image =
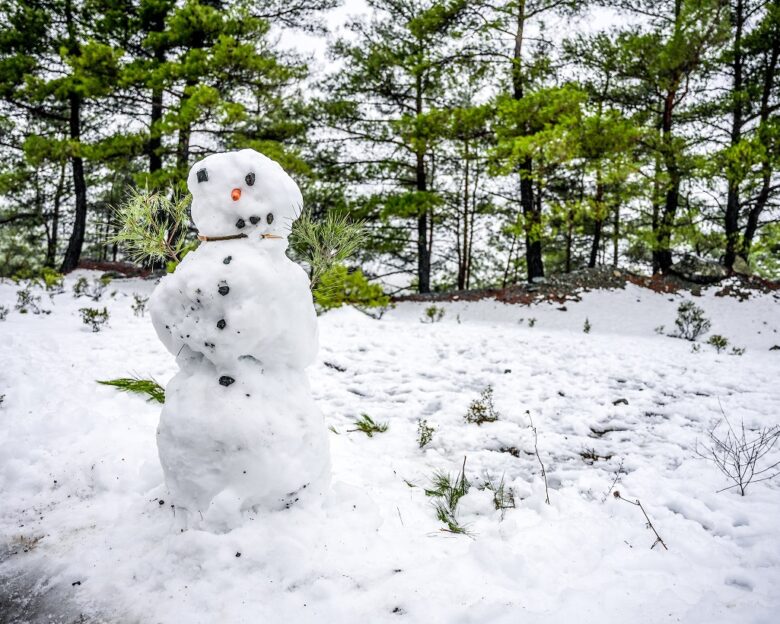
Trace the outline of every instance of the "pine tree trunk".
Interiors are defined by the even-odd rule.
[[[87,208],[87,191],[83,163],[78,147],[81,135],[81,115],[82,103],[81,96],[74,91],[68,95],[69,113],[69,137],[74,147],[70,158],[72,171],[75,200],[75,211],[73,228],[60,270],[63,274],[69,272],[77,267],[80,257],[85,236]],[[68,44],[70,52],[74,55],[78,50],[72,11],[72,3],[68,0],[65,5],[65,13],[68,35]]]
[[[565,250],[565,272],[567,273],[571,272],[572,251],[573,237],[573,217],[572,210],[570,207],[567,211],[566,243]]]
[[[733,147],[741,141],[743,120],[742,91],[743,86],[742,69],[742,53],[741,49],[743,22],[743,0],[737,0],[734,21],[735,36],[734,43],[734,56],[732,66],[733,71],[732,106],[732,124],[730,140]],[[735,261],[739,237],[739,214],[740,210],[739,185],[736,180],[729,180],[724,225],[726,240],[724,263],[727,268],[731,269]]]
[[[418,289],[420,293],[430,293],[430,251],[428,247],[428,211],[424,210],[418,217],[417,228],[418,274]],[[416,159],[416,189],[419,191],[426,191],[427,189],[424,158],[423,154],[418,153]]]
[[[73,229],[68,244],[60,271],[64,274],[75,269],[79,261],[85,236],[87,208],[87,192],[82,158],[76,152],[71,158],[71,164],[75,197],[75,212]],[[81,125],[81,97],[74,93],[69,96],[70,110],[70,139],[77,143],[80,139]]]
[[[189,124],[184,124],[179,128],[177,146],[177,157],[176,162],[179,175],[186,178],[186,173],[188,168],[189,160],[190,134],[191,132]]]
[[[522,205],[525,223],[527,278],[529,282],[544,275],[542,252],[541,233],[542,225],[538,199],[534,197],[533,183],[531,177],[532,162],[530,158],[526,158],[522,165],[520,176],[521,205]]]
[[[466,286],[466,279],[469,251],[469,164],[468,141],[465,142],[464,166],[463,214],[463,220],[462,241],[459,252],[459,261],[457,281],[457,286],[459,290],[464,290]]]
[[[656,154],[655,161],[653,187],[652,212],[651,220],[652,238],[652,273],[654,275],[660,272],[660,265],[658,259],[658,237],[660,206],[660,159]]]
[[[603,220],[597,219],[594,225],[594,233],[592,241],[588,266],[590,268],[595,268],[598,257],[598,252],[600,248],[601,238],[603,227]]]
[[[147,144],[147,150],[149,161],[149,173],[152,174],[162,169],[162,133],[161,124],[164,111],[164,91],[163,86],[155,82],[151,92],[150,129],[149,140]],[[167,3],[161,3],[155,6],[156,10],[149,15],[148,29],[150,33],[158,35],[165,31],[165,19],[170,7]],[[166,45],[156,40],[153,44],[152,57],[154,61],[154,68],[159,69],[166,61]]]
[[[472,271],[473,249],[473,241],[475,228],[474,224],[475,216],[477,209],[477,196],[476,192],[479,181],[479,164],[475,162],[475,167],[471,195],[471,204],[469,228],[468,250],[466,256],[467,260],[466,267],[466,288],[469,290]]]
[[[51,233],[48,240],[46,259],[45,266],[53,268],[56,262],[58,239],[59,220],[62,195],[64,191],[65,176],[67,164],[63,163],[60,169],[60,175],[54,197],[52,216]]]
[[[525,157],[518,170],[520,182],[520,201],[524,217],[525,227],[527,278],[529,282],[544,275],[541,236],[541,211],[537,209],[537,202],[535,202],[532,176],[533,164],[531,157]],[[522,51],[525,21],[525,0],[519,0],[517,7],[517,21],[512,62],[512,76],[513,96],[514,100],[522,100],[524,93],[524,79],[522,61]]]
[[[668,181],[663,208],[658,222],[656,259],[660,272],[667,273],[673,262],[671,247],[671,237],[679,203],[679,189],[681,181],[681,176],[672,140],[673,113],[677,94],[675,89],[668,91],[664,101],[664,108],[662,121],[663,162],[668,177]]]
[[[422,294],[430,293],[430,278],[431,262],[430,249],[428,241],[432,233],[432,223],[430,234],[428,224],[428,212],[427,208],[418,215],[417,227],[418,283],[418,291]],[[425,151],[417,151],[415,157],[415,187],[418,192],[427,192],[427,178],[425,164]],[[419,73],[416,78],[416,94],[415,101],[417,116],[421,115],[423,111],[422,77]]]
[[[515,248],[517,237],[516,235],[513,235],[509,252],[507,259],[506,265],[502,282],[502,288],[506,288],[508,284],[509,272],[511,267],[511,263]]]
[[[620,225],[620,207],[618,204],[615,208],[613,227],[613,261],[612,263],[614,267],[617,267],[619,263],[619,247]]]
[[[748,263],[753,240],[758,229],[759,219],[769,200],[773,168],[770,159],[770,153],[768,149],[762,164],[762,185],[755,203],[748,214],[748,218],[739,255]],[[771,113],[769,102],[774,87],[775,75],[780,54],[780,40],[774,35],[766,67],[762,92],[760,115],[759,130],[767,124]]]
[[[597,182],[596,187],[595,202],[598,212],[594,225],[594,230],[588,266],[590,268],[595,268],[597,262],[598,254],[600,247],[604,220],[602,216],[602,206],[604,195],[604,186],[601,180],[601,175],[599,170],[597,173]]]
[[[152,90],[151,103],[150,126],[150,137],[148,143],[149,169],[149,173],[152,174],[162,169],[162,157],[161,153],[162,141],[160,126],[163,114],[163,91],[160,87]]]

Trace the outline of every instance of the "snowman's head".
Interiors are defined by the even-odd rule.
[[[192,197],[191,213],[193,222],[201,235],[215,237],[245,234],[252,239],[281,237],[286,239],[290,232],[294,220],[299,217],[303,205],[300,189],[278,163],[252,149],[245,149],[240,151],[215,154],[202,159],[191,168],[187,181]]]

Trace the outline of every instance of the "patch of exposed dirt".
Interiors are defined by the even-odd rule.
[[[582,293],[592,290],[624,288],[629,283],[660,293],[675,293],[686,290],[693,296],[700,296],[703,288],[702,284],[688,281],[678,275],[661,275],[645,276],[620,269],[606,268],[585,269],[549,277],[542,282],[530,284],[516,284],[503,288],[433,293],[425,295],[413,294],[394,297],[392,301],[473,301],[492,299],[506,303],[527,305],[544,301],[560,304],[564,310],[566,301],[579,301]],[[715,296],[733,296],[743,300],[748,299],[751,293],[780,292],[780,281],[769,281],[756,276],[734,274],[720,282],[720,287]]]
[[[85,259],[80,261],[77,268],[81,269],[101,271],[119,277],[149,277],[153,272],[149,269],[140,267],[134,264],[127,262],[99,261]]]

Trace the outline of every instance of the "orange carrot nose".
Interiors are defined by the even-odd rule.
[[[239,188],[233,188],[231,192],[231,197],[233,201],[237,201],[240,199],[241,195],[241,189]]]

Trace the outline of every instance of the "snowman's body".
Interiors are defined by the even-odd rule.
[[[164,277],[151,298],[150,311],[157,334],[168,350],[176,356],[180,371],[168,385],[158,432],[158,448],[172,502],[189,524],[205,521],[233,526],[242,512],[251,509],[280,509],[322,493],[329,476],[328,442],[322,417],[311,396],[304,368],[313,362],[317,349],[317,321],[306,273],[285,255],[290,224],[300,211],[300,192],[279,165],[252,150],[212,156],[194,166],[188,182],[193,195],[193,221],[208,239],[184,258],[174,273]],[[247,238],[223,239],[239,232]]]

